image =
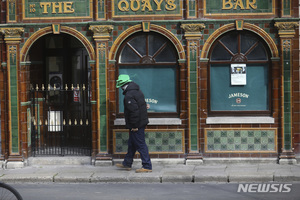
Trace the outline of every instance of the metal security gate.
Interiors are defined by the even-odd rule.
[[[31,88],[30,92],[31,106],[31,148],[32,156],[53,155],[66,156],[64,155],[91,156],[92,131],[91,128],[91,105],[90,101],[91,95],[90,88],[84,84],[74,86],[73,84],[64,86],[59,82],[59,77],[56,77],[58,80],[54,80],[54,84],[51,84],[51,80],[49,86],[41,85],[37,85]]]

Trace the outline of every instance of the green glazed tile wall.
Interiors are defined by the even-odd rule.
[[[106,44],[102,42],[98,48],[99,62],[99,86],[100,90],[99,92],[100,98],[99,96],[100,102],[100,151],[103,152],[107,152],[107,123],[106,116],[107,118],[106,107],[107,107],[106,100],[106,88],[107,90],[106,83]]]
[[[197,56],[197,47],[196,42],[191,41],[190,44],[189,52],[190,58],[189,60],[190,64],[189,74],[190,80],[190,89],[189,93],[190,99],[189,97],[190,105],[190,113],[189,117],[190,123],[190,150],[193,151],[198,151],[198,131],[197,118],[198,120],[197,112],[198,108],[197,103]]]
[[[290,52],[290,48],[291,40],[283,40],[283,44],[285,45],[283,55],[283,62],[284,88],[284,95],[283,93],[284,98],[283,102],[284,108],[284,125],[283,123],[284,129],[284,149],[289,151],[292,147],[292,139],[291,126],[292,121],[291,116],[292,116],[291,109],[291,81],[291,64],[290,60],[291,60],[290,56],[291,56]]]
[[[16,55],[17,47],[13,45],[9,47],[9,51],[10,67],[9,65],[10,75],[9,79],[10,83],[10,108],[9,108],[11,116],[11,140],[12,138],[11,145],[11,149],[12,153],[19,153],[19,131],[18,104],[18,100],[17,79],[17,66]]]
[[[225,130],[219,129],[214,130],[210,129],[205,131],[205,151],[213,153],[216,152],[262,152],[260,153],[269,152],[277,152],[277,140],[276,129],[268,129],[264,130],[258,129],[253,130],[249,129],[250,130],[244,130],[238,129],[234,130],[224,129]]]
[[[157,131],[147,131],[146,129],[145,134],[145,138],[149,151],[149,153],[184,153],[184,145],[183,136],[184,132],[183,130],[179,130]],[[121,131],[116,130],[115,132],[114,130],[114,153],[120,153],[122,154],[127,152],[128,144],[129,133],[125,130],[119,130]]]

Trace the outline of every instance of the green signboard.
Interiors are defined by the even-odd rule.
[[[113,17],[130,17],[151,16],[157,17],[174,16],[182,16],[182,0],[112,0],[113,13]]]
[[[204,14],[205,16],[226,15],[234,14],[234,15],[238,14],[245,15],[243,14],[252,15],[274,15],[275,13],[275,0],[212,0],[204,0]]]
[[[55,18],[70,19],[74,19],[78,18],[82,19],[86,18],[90,18],[92,17],[93,5],[93,1],[91,0],[72,0],[74,1],[66,0],[42,0],[44,1],[36,0],[23,0],[23,5],[22,3],[23,11],[23,19],[50,19]]]

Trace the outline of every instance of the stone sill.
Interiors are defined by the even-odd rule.
[[[182,125],[182,123],[181,119],[177,118],[149,118],[149,124],[147,125]],[[119,125],[125,125],[125,120],[124,118],[121,118],[114,120],[114,125],[118,126]]]
[[[208,117],[206,120],[206,124],[273,124],[275,123],[275,119],[272,117]]]

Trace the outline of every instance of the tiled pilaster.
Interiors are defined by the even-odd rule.
[[[18,84],[19,80],[19,57],[21,36],[25,30],[22,28],[2,28],[0,31],[5,37],[4,39],[6,44],[7,58],[7,72],[8,92],[7,96],[8,104],[8,121],[9,143],[9,156],[8,161],[22,161],[21,151],[20,144],[20,127],[19,120],[20,122],[19,107],[19,92],[18,94],[19,86]]]
[[[282,87],[282,101],[281,99],[282,104],[281,108],[282,118],[282,130],[281,128],[282,136],[282,152],[280,156],[280,163],[286,163],[295,162],[295,155],[292,143],[293,131],[293,120],[292,116],[293,112],[292,95],[293,91],[292,90],[293,76],[292,71],[293,73],[292,51],[293,47],[293,38],[295,35],[295,29],[300,25],[296,22],[276,22],[274,27],[278,27],[281,44],[281,51],[282,69],[281,73],[282,81],[281,79]]]
[[[189,143],[188,154],[198,154],[199,150],[198,123],[198,71],[199,62],[200,48],[201,31],[205,28],[204,24],[182,24],[180,28],[183,28],[185,32],[185,37],[187,41],[187,56],[188,78],[188,115],[189,123],[188,121],[189,135]]]
[[[108,153],[108,115],[107,92],[107,79],[106,75],[107,75],[106,71],[108,63],[106,58],[108,57],[108,46],[109,46],[108,42],[110,38],[110,34],[114,27],[110,25],[97,25],[95,26],[90,26],[90,30],[92,30],[94,34],[93,37],[96,43],[96,82],[97,88],[97,124],[98,136],[97,140],[98,142],[98,154],[96,158],[103,160],[103,157],[106,158]],[[107,159],[111,159],[110,157]]]

